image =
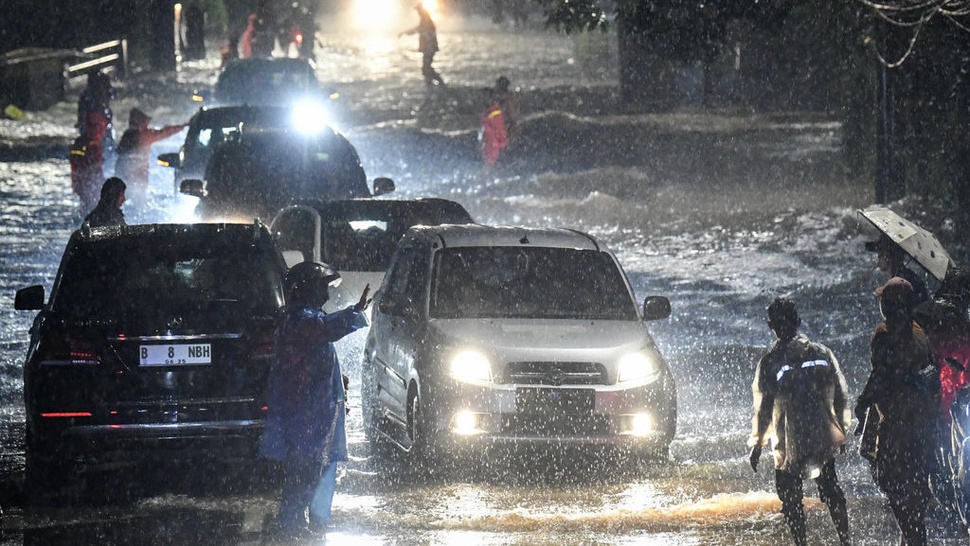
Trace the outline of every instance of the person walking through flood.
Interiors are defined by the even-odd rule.
[[[267,418],[260,447],[260,456],[283,463],[282,489],[278,520],[281,532],[290,538],[316,538],[329,524],[336,477],[336,463],[347,460],[345,428],[345,387],[339,361],[333,343],[367,324],[364,312],[369,303],[369,286],[365,287],[358,303],[328,315],[321,308],[329,299],[329,287],[339,283],[340,274],[328,264],[307,261],[293,266],[285,277],[286,304],[275,334],[276,356],[269,373]]]
[[[106,124],[101,143],[102,155],[106,170],[110,172],[114,164],[116,148],[113,125],[113,112],[109,102],[115,98],[116,90],[111,84],[109,76],[103,72],[98,71],[88,73],[86,85],[79,95],[77,111],[77,120],[76,127],[81,135],[84,136],[87,119],[91,113],[105,117]]]
[[[115,169],[115,175],[127,181],[131,188],[129,196],[135,209],[144,209],[147,205],[147,197],[149,182],[149,160],[151,145],[177,133],[184,128],[186,124],[168,125],[158,129],[148,127],[152,118],[138,108],[133,108],[129,114],[129,126],[123,134],[118,146],[118,157]]]
[[[106,116],[99,112],[90,112],[87,116],[82,134],[72,142],[69,160],[71,171],[72,190],[77,194],[80,200],[80,214],[83,219],[95,206],[98,200],[100,187],[104,178],[103,140],[108,121]]]
[[[511,81],[505,76],[501,76],[496,79],[494,90],[494,97],[504,114],[506,128],[509,144],[515,143],[519,135],[519,128],[520,112],[518,99],[515,93],[511,88]]]
[[[111,177],[106,180],[102,186],[100,193],[100,198],[96,206],[84,219],[84,224],[91,228],[118,225],[127,226],[123,211],[121,209],[126,200],[125,192],[126,188],[124,181],[117,177]]]
[[[505,116],[503,111],[495,97],[494,89],[483,89],[485,110],[480,117],[479,145],[481,154],[487,169],[493,167],[498,161],[501,151],[507,147],[509,143]]]
[[[870,342],[870,355],[871,370],[864,388],[857,401],[855,412],[861,421],[868,410],[870,421],[875,416],[877,425],[873,473],[876,484],[887,497],[901,536],[901,543],[910,546],[923,546],[927,544],[925,520],[926,506],[932,495],[928,480],[935,463],[934,453],[938,444],[936,430],[940,408],[940,386],[938,370],[934,364],[929,339],[912,317],[914,292],[912,285],[902,277],[894,277],[876,291],[884,321],[877,326]]]
[[[444,81],[440,74],[432,67],[434,56],[439,50],[435,25],[428,11],[422,4],[418,3],[415,7],[419,17],[419,24],[413,28],[403,32],[399,36],[418,34],[419,42],[418,48],[422,55],[422,74],[426,87],[430,91],[434,84],[444,85]]]
[[[851,418],[847,405],[846,383],[836,358],[829,348],[797,332],[800,322],[795,304],[789,299],[776,298],[767,309],[769,327],[777,338],[767,354],[759,361],[752,386],[755,414],[752,424],[749,463],[756,473],[765,438],[771,438],[774,458],[776,491],[782,503],[781,511],[796,546],[807,546],[806,525],[803,504],[803,479],[813,479],[817,485],[820,498],[828,508],[842,546],[850,544],[846,498],[837,478],[834,455],[845,452],[846,434]]]

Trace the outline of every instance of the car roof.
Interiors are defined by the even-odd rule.
[[[183,237],[208,238],[239,238],[241,242],[249,238],[253,244],[263,238],[271,240],[268,229],[260,221],[251,223],[208,223],[186,224],[141,224],[121,226],[109,226],[93,228],[86,225],[74,232],[70,240],[76,244],[82,244],[126,240],[165,241]]]
[[[323,217],[351,217],[359,215],[368,215],[380,217],[401,216],[430,216],[444,218],[449,223],[473,223],[470,215],[462,205],[454,201],[438,198],[388,199],[359,198],[326,201],[320,200],[301,201],[287,208],[307,207],[315,210]]]
[[[584,250],[608,251],[607,246],[591,235],[576,230],[561,228],[534,228],[514,226],[487,226],[475,224],[463,225],[421,226],[411,228],[405,237],[423,241],[428,244],[439,244],[444,248],[457,247],[525,246],[551,248],[566,248]]]
[[[263,67],[284,67],[287,69],[294,69],[301,70],[309,68],[310,70],[314,70],[314,65],[309,59],[296,57],[252,57],[232,59],[223,69],[221,73],[237,70],[257,70]]]
[[[236,119],[241,116],[256,113],[272,115],[287,115],[290,111],[289,106],[261,104],[240,104],[236,105],[210,106],[202,106],[192,117],[190,124],[199,120],[222,119]]]

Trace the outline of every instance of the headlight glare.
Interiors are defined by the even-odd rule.
[[[449,364],[449,371],[452,376],[460,381],[476,383],[491,382],[491,366],[489,361],[486,356],[477,351],[471,350],[466,350],[458,353],[453,356]]]
[[[646,383],[654,381],[659,377],[660,369],[659,364],[653,356],[641,351],[635,351],[627,354],[622,357],[618,364],[618,372],[617,383],[634,382],[642,382]]]

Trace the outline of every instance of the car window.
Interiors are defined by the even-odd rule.
[[[290,251],[295,250],[301,252],[304,260],[310,260],[314,258],[313,252],[316,227],[315,213],[301,209],[292,209],[282,214],[280,218],[274,221],[273,227],[279,248],[284,251]]]
[[[447,248],[436,253],[431,290],[430,315],[437,318],[545,318],[570,319],[634,320],[638,317],[634,302],[618,266],[610,255],[599,251],[556,248],[490,247]]]
[[[231,308],[246,309],[273,308],[278,302],[281,271],[274,263],[275,256],[269,252],[237,245],[202,243],[181,244],[177,241],[144,241],[140,244],[115,240],[82,245],[69,259],[65,265],[53,304],[55,311],[69,317],[116,319],[136,315],[179,310],[217,304]]]
[[[326,223],[324,239],[324,260],[342,271],[385,271],[395,248],[396,237],[388,231],[388,222],[380,220],[351,220],[335,219]]]
[[[399,315],[405,307],[416,307],[422,301],[427,275],[427,257],[416,248],[412,247],[401,252],[388,277],[385,281],[384,294],[381,302],[382,310],[392,315]]]

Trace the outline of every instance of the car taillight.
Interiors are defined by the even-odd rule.
[[[51,366],[80,365],[81,366],[95,366],[100,364],[101,360],[94,347],[89,341],[70,338],[47,348],[48,349],[40,360],[40,365]]]
[[[294,37],[295,42],[298,46],[302,44],[303,40],[303,34],[299,32],[297,32]]]

